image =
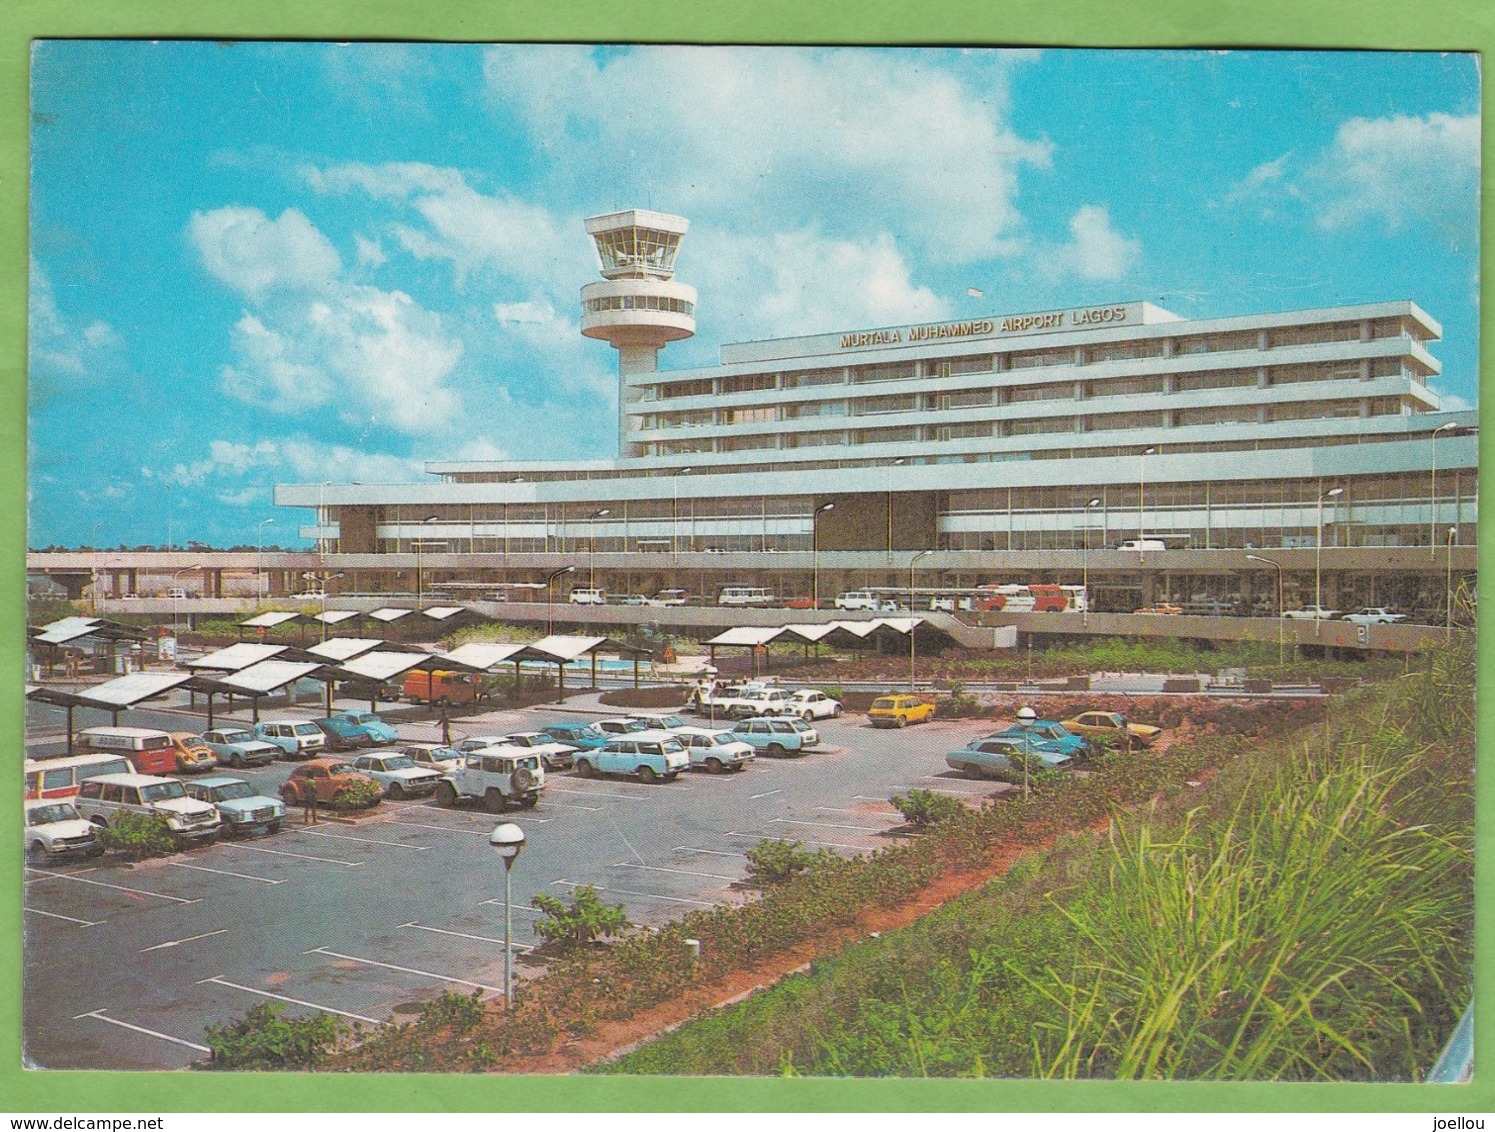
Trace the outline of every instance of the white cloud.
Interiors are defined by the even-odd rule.
[[[1341,124],[1334,141],[1309,171],[1319,225],[1333,230],[1372,220],[1381,220],[1388,231],[1395,232],[1415,221],[1426,221],[1445,238],[1456,243],[1474,239],[1477,229],[1480,128],[1478,115],[1457,116],[1435,112],[1423,117],[1401,115],[1378,119],[1353,118]]]
[[[1123,279],[1140,258],[1141,252],[1140,242],[1117,231],[1112,227],[1107,207],[1088,204],[1080,207],[1071,218],[1069,225],[1071,238],[1069,242],[1035,253],[1035,268],[1041,276],[1052,280],[1073,276],[1088,281],[1114,281]]]
[[[222,492],[217,493],[215,497],[218,502],[227,506],[238,507],[247,506],[262,499],[264,494],[260,488],[249,487],[238,491]]]
[[[1457,394],[1445,393],[1439,396],[1441,412],[1459,412],[1468,411],[1478,408],[1476,404]]]
[[[79,328],[78,320],[60,310],[46,272],[33,260],[29,266],[28,327],[28,367],[33,399],[45,396],[58,387],[75,387],[103,381],[119,364],[123,343],[118,333],[106,321],[94,320]]]
[[[1226,194],[1221,203],[1228,206],[1236,204],[1256,196],[1269,187],[1279,185],[1283,180],[1293,152],[1289,151],[1277,158],[1259,165],[1252,169],[1245,178],[1233,185]]]
[[[375,267],[381,266],[387,262],[387,257],[379,241],[355,234],[354,238],[357,255],[357,260],[360,265]]]
[[[188,235],[207,270],[218,280],[254,300],[272,291],[322,288],[331,283],[341,271],[340,257],[326,237],[297,209],[288,209],[274,222],[258,209],[234,206],[194,213],[188,223]]]
[[[300,435],[277,440],[261,440],[251,443],[218,439],[210,442],[206,457],[166,469],[141,468],[142,478],[182,487],[196,487],[210,479],[243,479],[269,469],[278,476],[285,471],[301,481],[325,480],[333,468],[340,483],[355,480],[365,483],[407,483],[423,479],[423,459],[381,453],[319,441]],[[216,498],[236,506],[262,496],[262,490],[251,485],[242,489],[223,488]],[[492,447],[481,442],[471,442],[468,449],[482,454],[471,458],[486,458]]]

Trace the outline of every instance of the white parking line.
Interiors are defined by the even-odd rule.
[[[639,793],[628,795],[623,795],[598,791],[573,789],[553,786],[549,786],[547,792],[624,801],[636,801],[643,797],[648,796],[642,787]],[[692,787],[680,785],[674,782],[671,786],[671,793],[690,791]]]
[[[25,866],[25,871],[40,874],[22,882],[26,885],[40,882],[55,876],[69,876],[96,871],[97,866],[67,871],[58,871],[51,869],[37,869],[30,866]]]
[[[575,810],[579,810],[585,812],[600,812],[604,807],[579,805],[562,803],[547,800],[546,804],[547,808],[555,808]],[[631,801],[636,799],[627,799]]]
[[[742,878],[735,876],[730,876],[644,865],[625,862],[611,864],[610,868],[626,868],[700,877],[704,878],[735,882]]]
[[[189,864],[182,862],[171,861],[167,863],[175,867],[250,880],[270,885],[276,885],[284,883],[284,879],[273,879],[212,868],[204,866]]]
[[[92,1018],[140,1033],[149,1035],[170,1042],[188,1047],[204,1053],[211,1053],[211,1048],[166,1034],[131,1024],[106,1016],[102,1009],[74,1016],[74,1020],[85,1018]]]
[[[850,814],[867,814],[866,809],[851,809],[822,806],[815,807],[817,812],[839,813]],[[894,809],[890,805],[889,809]]]
[[[141,954],[162,949],[172,948],[201,939],[227,933],[228,929],[219,929],[217,930],[154,945],[137,950]]]
[[[346,960],[436,979],[442,981],[469,986],[488,991],[501,992],[500,988],[421,970],[381,962],[335,952],[319,947],[307,951],[302,954],[321,954]]]
[[[360,867],[364,862],[351,862],[339,859],[328,858],[269,849],[256,846],[238,845],[233,847],[243,850],[307,860],[319,861],[329,863],[334,863],[348,867]]]
[[[782,788],[764,793],[750,795],[750,800],[756,800],[768,797],[782,793]]]
[[[821,841],[805,838],[804,843],[810,845],[846,849],[858,852],[866,852],[868,847]],[[747,834],[734,831],[723,835],[725,837],[737,837],[759,841],[764,839],[763,834]]]
[[[197,985],[212,983],[268,998],[303,1006],[369,1023],[376,1026],[384,1026],[388,1023],[373,1018],[319,1004],[248,987],[215,976],[208,979],[199,980]]]
[[[649,899],[689,904],[704,907],[716,907],[713,902],[666,896],[658,894],[618,889],[608,886],[594,886],[599,892],[604,891],[615,894],[640,896]],[[551,883],[565,885],[572,888],[582,887],[579,883],[561,879]]]
[[[512,913],[518,915],[527,915],[537,917],[541,917],[546,914],[539,910],[528,906],[514,905],[511,909]],[[479,906],[486,905],[502,905],[504,901],[497,898],[484,900],[479,902]]]
[[[496,938],[459,932],[422,925],[413,921],[398,926],[402,928],[413,928],[423,931],[502,945],[504,940]],[[527,953],[534,948],[529,945],[511,945],[510,950]]]
[[[708,855],[714,855],[733,858],[742,858],[740,851],[736,853],[719,851],[687,846],[676,846],[670,851],[675,852],[685,852]]]
[[[430,847],[424,846],[415,846],[404,843],[345,835],[303,829],[294,832],[306,835],[394,847],[406,849],[413,851],[425,851]]]
[[[878,834],[883,832],[883,828],[856,826],[858,825],[817,822],[792,819],[775,818],[769,820],[769,824],[790,824],[816,826],[832,828],[855,830],[870,834]]]
[[[109,884],[73,874],[56,873],[51,875],[55,879],[73,880],[78,882],[161,899],[182,904],[194,904],[200,902],[200,898],[196,899],[188,899],[119,885]]]
[[[51,918],[60,919],[84,926],[95,926],[108,921],[87,921],[26,906],[23,911]]]
[[[491,830],[486,822],[482,829],[467,829],[450,826],[412,822],[391,819],[381,824],[393,824],[401,826],[431,830],[449,833],[486,837],[490,836]],[[525,818],[525,824],[544,824],[553,819],[546,818]]]

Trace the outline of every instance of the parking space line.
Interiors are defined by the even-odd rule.
[[[402,928],[413,928],[423,931],[502,945],[504,941],[500,939],[427,926],[414,921],[399,925]],[[533,945],[511,945],[510,950],[527,953],[533,950]]]
[[[339,859],[328,858],[269,849],[257,846],[237,845],[235,848],[262,853],[290,857],[299,859],[335,863],[347,867],[360,867],[364,862],[351,862]]]
[[[562,803],[546,800],[547,807],[576,810],[580,810],[586,812],[600,812],[604,807],[578,805]],[[626,799],[631,801],[636,799]]]
[[[23,911],[46,917],[68,921],[83,926],[95,926],[108,921],[88,921],[26,906]]]
[[[634,801],[649,795],[645,792],[651,788],[641,785],[638,793],[630,795],[624,795],[591,790],[587,790],[550,786],[546,789],[549,792],[627,801]],[[691,791],[693,787],[677,783],[670,783],[672,793]]]
[[[819,812],[853,814],[865,814],[868,812],[864,809],[855,809],[839,808],[823,806],[818,806],[814,808]]]
[[[218,935],[227,933],[228,929],[219,929],[209,932],[203,933],[177,940],[169,941],[139,949],[138,953],[142,954],[157,950],[177,947],[183,944]]]
[[[829,823],[792,819],[775,818],[769,820],[769,824],[791,824],[817,826],[832,828],[855,830],[871,834],[883,833],[884,829],[873,827],[868,827],[846,824]]]
[[[171,861],[167,863],[175,867],[256,881],[264,884],[273,885],[284,883],[284,879],[274,879],[261,877],[180,862]]]
[[[821,841],[805,838],[804,843],[810,845],[846,849],[858,852],[868,852],[868,847]],[[747,834],[734,831],[723,835],[725,837],[737,837],[755,840],[764,840],[763,834]]]
[[[319,947],[303,952],[303,954],[320,954],[373,966],[381,967],[398,971],[495,992],[502,992],[500,988],[430,972],[362,958],[335,952]]]
[[[146,896],[150,896],[182,904],[194,904],[200,902],[201,898],[193,899],[188,899],[155,892],[128,887],[94,880],[74,874],[65,874],[60,873],[51,875],[56,879],[64,879]]]
[[[303,829],[294,832],[306,835],[373,844],[406,849],[413,851],[425,851],[430,847],[424,846],[415,846],[404,843],[394,842],[383,840],[336,834],[328,832],[307,830]]]
[[[204,1053],[212,1053],[210,1048],[183,1039],[111,1018],[104,1014],[102,1009],[74,1016],[74,1020],[85,1018],[92,1018],[137,1032],[159,1038],[163,1040],[188,1047]]]
[[[687,846],[676,846],[670,851],[675,852],[686,852],[699,854],[712,855],[735,858],[742,858],[742,853],[732,853]]]
[[[741,879],[740,877],[723,875],[653,866],[623,862],[611,864],[610,868],[626,868],[708,878],[721,880],[729,882],[735,882]]]
[[[782,788],[767,792],[751,795],[749,800],[756,800],[768,797],[782,793]]]
[[[599,891],[605,891],[615,894],[640,896],[649,899],[689,904],[705,907],[717,907],[714,902],[667,896],[658,894],[618,889],[608,886],[593,886]],[[551,883],[565,885],[572,888],[582,887],[577,882],[561,879]]]
[[[541,917],[546,914],[535,908],[519,905],[514,905],[511,909],[512,913],[518,915],[527,915],[535,917]],[[502,905],[504,901],[497,898],[484,900],[479,902],[479,906],[488,905]]]
[[[60,871],[52,869],[37,869],[29,865],[24,867],[24,871],[39,874],[23,882],[24,885],[33,884],[57,876],[71,876],[96,871],[97,866],[91,866],[86,868],[64,871]]]
[[[197,985],[212,983],[288,1003],[305,1006],[309,1008],[350,1018],[377,1026],[384,1026],[388,1023],[373,1018],[341,1010],[327,1006],[245,986],[215,976],[199,981]]]

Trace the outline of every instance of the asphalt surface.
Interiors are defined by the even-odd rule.
[[[759,759],[744,772],[715,776],[693,771],[674,782],[648,786],[626,779],[553,774],[537,808],[496,815],[421,801],[384,804],[356,821],[304,827],[296,810],[281,834],[216,844],[131,866],[110,860],[26,869],[24,1052],[29,1066],[84,1069],[171,1069],[205,1056],[204,1026],[236,1019],[257,1003],[280,1002],[290,1017],[321,1009],[370,1027],[404,1019],[443,990],[498,996],[503,978],[503,868],[485,841],[494,824],[511,820],[529,837],[512,874],[515,978],[533,977],[542,967],[526,955],[536,942],[530,897],[539,891],[564,896],[578,885],[593,884],[636,923],[658,925],[693,909],[748,900],[745,852],[763,838],[785,838],[851,855],[888,845],[902,819],[887,798],[916,786],[973,799],[991,795],[997,784],[961,778],[945,766],[943,755],[991,728],[990,722],[938,721],[903,731],[871,729],[859,715],[820,723],[823,745],[799,758]],[[452,723],[454,737],[595,715],[595,700],[556,708],[498,713]],[[204,721],[181,705],[130,714],[137,725],[197,730]],[[40,740],[28,754],[55,744],[63,713],[32,704],[28,714]],[[294,763],[236,772],[272,796]],[[407,740],[436,738],[434,723],[402,726]],[[264,710],[260,718],[321,714],[309,705],[292,711]]]

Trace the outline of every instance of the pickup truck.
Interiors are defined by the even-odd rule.
[[[792,690],[777,688],[755,687],[740,688],[718,687],[694,692],[688,705],[696,714],[740,719],[755,716],[798,714],[792,701]]]

